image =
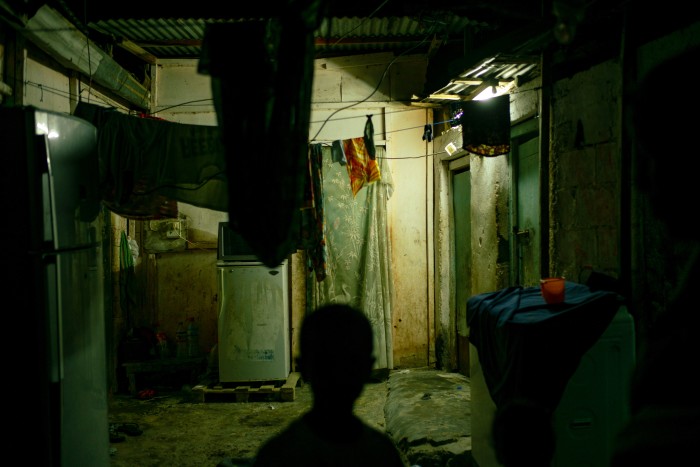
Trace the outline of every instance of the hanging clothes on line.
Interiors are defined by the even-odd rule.
[[[363,138],[370,159],[375,161],[376,157],[376,150],[374,142],[374,129],[372,119],[372,114],[367,115],[367,120],[365,125]]]
[[[225,173],[227,161],[219,127],[184,124],[153,117],[143,118],[124,114],[114,109],[80,101],[75,110],[74,115],[88,121],[97,127],[98,143],[97,151],[100,164],[100,181],[102,201],[110,210],[128,219],[148,220],[178,217],[178,202],[219,211],[226,211],[228,207],[228,180]]]
[[[347,164],[347,160],[345,154],[342,140],[336,140],[332,142],[331,151],[332,162],[338,162],[341,166],[345,166]]]
[[[319,283],[326,278],[327,251],[325,233],[325,217],[324,210],[322,160],[323,156],[321,144],[311,144],[309,153],[308,164],[309,171],[307,185],[307,202],[308,208],[302,210],[301,248],[307,251],[309,266],[314,270],[316,279]]]
[[[366,184],[374,182],[381,179],[380,169],[375,159],[370,158],[365,141],[365,137],[357,137],[343,140],[344,151],[347,159],[347,169],[350,179],[353,196],[356,196],[360,189]]]
[[[432,136],[433,134],[432,125],[428,124],[427,123],[424,127],[424,131],[422,139],[423,141],[432,142]]]
[[[314,31],[320,26],[323,16],[318,4],[301,8],[293,1],[290,7],[263,21],[207,24],[198,69],[199,73],[211,76],[213,99],[225,151],[226,170],[228,181],[228,210],[230,226],[240,233],[260,260],[270,268],[276,267],[297,250],[308,162],[308,137],[313,89],[312,82],[314,66]],[[240,73],[239,60],[251,65],[255,73]]]

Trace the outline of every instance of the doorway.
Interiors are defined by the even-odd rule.
[[[469,376],[469,346],[467,320],[467,300],[472,295],[471,278],[471,174],[468,165],[461,165],[457,168],[451,167],[451,187],[452,201],[451,206],[454,230],[453,247],[455,262],[455,307],[457,347],[457,367],[460,373]],[[463,159],[468,162],[468,156]]]
[[[512,230],[511,253],[511,275],[510,280],[512,285],[535,286],[539,284],[540,274],[540,226],[541,210],[540,206],[539,147],[540,143],[538,121],[533,118],[514,126],[511,130],[511,163],[512,185],[511,194],[512,198],[511,221]]]

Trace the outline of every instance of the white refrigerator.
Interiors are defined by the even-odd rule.
[[[219,309],[218,328],[219,382],[237,382],[286,380],[290,373],[291,362],[290,357],[289,301],[288,292],[288,260],[283,261],[278,267],[270,268],[258,261],[221,260],[217,263],[218,273]]]
[[[104,280],[104,225],[99,193],[99,172],[96,128],[88,122],[67,114],[46,111],[31,107],[0,108],[0,125],[2,136],[4,214],[6,219],[4,257],[6,268],[3,284],[9,306],[3,312],[5,376],[18,401],[23,400],[22,409],[7,410],[5,445],[27,457],[26,463],[54,467],[88,466],[100,467],[109,465],[108,400]]]

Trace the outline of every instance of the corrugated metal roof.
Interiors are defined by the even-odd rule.
[[[491,28],[488,24],[446,12],[438,12],[429,16],[415,17],[388,17],[366,18],[357,17],[325,18],[314,34],[317,58],[383,52],[426,54],[434,53],[437,44],[438,48],[450,43],[463,43],[467,34]],[[232,23],[244,21],[262,21],[263,19],[245,19],[229,20],[205,18],[155,18],[151,19],[112,19],[96,21],[88,24],[90,28],[109,37],[118,45],[152,63],[160,59],[190,59],[199,57],[202,43],[208,23]],[[422,102],[439,104],[469,99],[476,90],[486,82],[512,80],[526,75],[530,76],[538,71],[537,55],[528,55],[522,56],[493,56],[461,74],[441,89],[422,98]]]
[[[449,40],[453,39],[462,40],[464,32],[467,28],[473,28],[488,27],[484,24],[464,17],[447,14],[442,14],[429,17],[416,18],[412,17],[350,18],[335,18],[325,19],[315,33],[317,53],[321,54],[329,52],[334,54],[357,51],[364,53],[371,52],[383,52],[393,50],[408,50],[414,47],[421,52],[427,51],[432,40],[436,37]]]
[[[406,50],[414,47],[418,49],[418,53],[427,51],[432,40],[436,37],[442,40],[461,40],[466,28],[488,28],[487,24],[466,18],[444,13],[436,16],[419,18],[409,17],[390,17],[368,18],[353,17],[337,18],[325,18],[314,34],[317,51],[320,56],[335,55],[351,52],[361,53]],[[161,18],[157,19],[119,19],[101,20],[87,24],[90,28],[108,36],[119,42],[125,40],[131,42],[153,56],[161,59],[172,58],[195,58],[199,56],[201,43],[208,23],[221,22],[232,23],[244,21],[256,21],[256,19],[234,20],[183,18],[174,19]]]
[[[432,62],[458,61],[466,68],[476,65],[479,69],[468,69],[456,77],[439,75],[429,86],[441,88],[427,96],[417,96],[426,104],[441,104],[456,100],[469,100],[478,88],[496,80],[511,80],[538,72],[537,50],[512,50],[519,42],[504,42],[486,56],[471,56],[468,52],[479,49],[494,38],[508,35],[510,31],[541,16],[536,6],[540,0],[499,0],[494,4],[486,5],[480,2],[455,3],[451,0],[424,0],[386,1],[352,0],[348,2],[331,1],[333,14],[323,15],[314,36],[317,58],[388,52],[396,54],[424,54]],[[143,74],[143,63],[156,64],[159,59],[199,59],[208,24],[264,21],[277,16],[288,4],[288,0],[271,0],[272,4],[251,3],[242,5],[201,0],[201,8],[195,9],[176,4],[166,7],[139,0],[124,0],[119,5],[95,4],[80,14],[85,6],[81,0],[48,0],[99,46],[112,55],[117,62],[137,76]],[[250,37],[250,46],[259,45],[259,37]],[[193,11],[200,15],[190,16]]]
[[[91,28],[113,38],[119,45],[123,45],[123,41],[127,41],[143,50],[155,58],[163,59],[172,58],[198,58],[207,23],[216,20],[198,19],[177,19],[155,18],[153,19],[123,19],[103,20],[87,25]]]
[[[552,44],[556,45],[553,10],[546,11],[541,0],[495,0],[490,2],[463,0],[323,0],[318,5],[328,5],[328,10],[319,8],[319,26],[315,32],[316,58],[322,58],[383,52],[425,54],[429,60],[429,71],[436,70],[423,93],[430,92],[428,96],[418,96],[422,103],[438,105],[473,98],[477,92],[495,82],[527,81],[539,74],[539,56]],[[231,23],[279,18],[288,13],[298,14],[296,7],[315,4],[314,0],[295,2],[287,0],[267,0],[263,2],[226,2],[210,0],[198,0],[196,5],[168,0],[122,0],[117,4],[79,0],[45,0],[52,5],[104,50],[112,53],[117,62],[135,75],[144,75],[143,62],[154,64],[160,59],[199,58],[207,24],[215,22]],[[564,0],[576,15],[572,18],[559,14],[559,22],[571,21],[579,44],[576,52],[564,49],[555,58],[558,64],[582,62],[585,55],[605,53],[609,28],[618,28],[629,0],[592,1],[585,4],[579,0]],[[6,11],[0,8],[0,16],[13,25],[22,24],[43,1],[0,0]],[[260,45],[253,36],[250,46]]]

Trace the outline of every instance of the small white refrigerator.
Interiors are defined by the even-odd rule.
[[[259,261],[242,261],[220,260],[217,262],[219,303],[218,332],[219,382],[237,382],[286,380],[290,373],[290,332],[289,325],[288,260],[271,269]]]

